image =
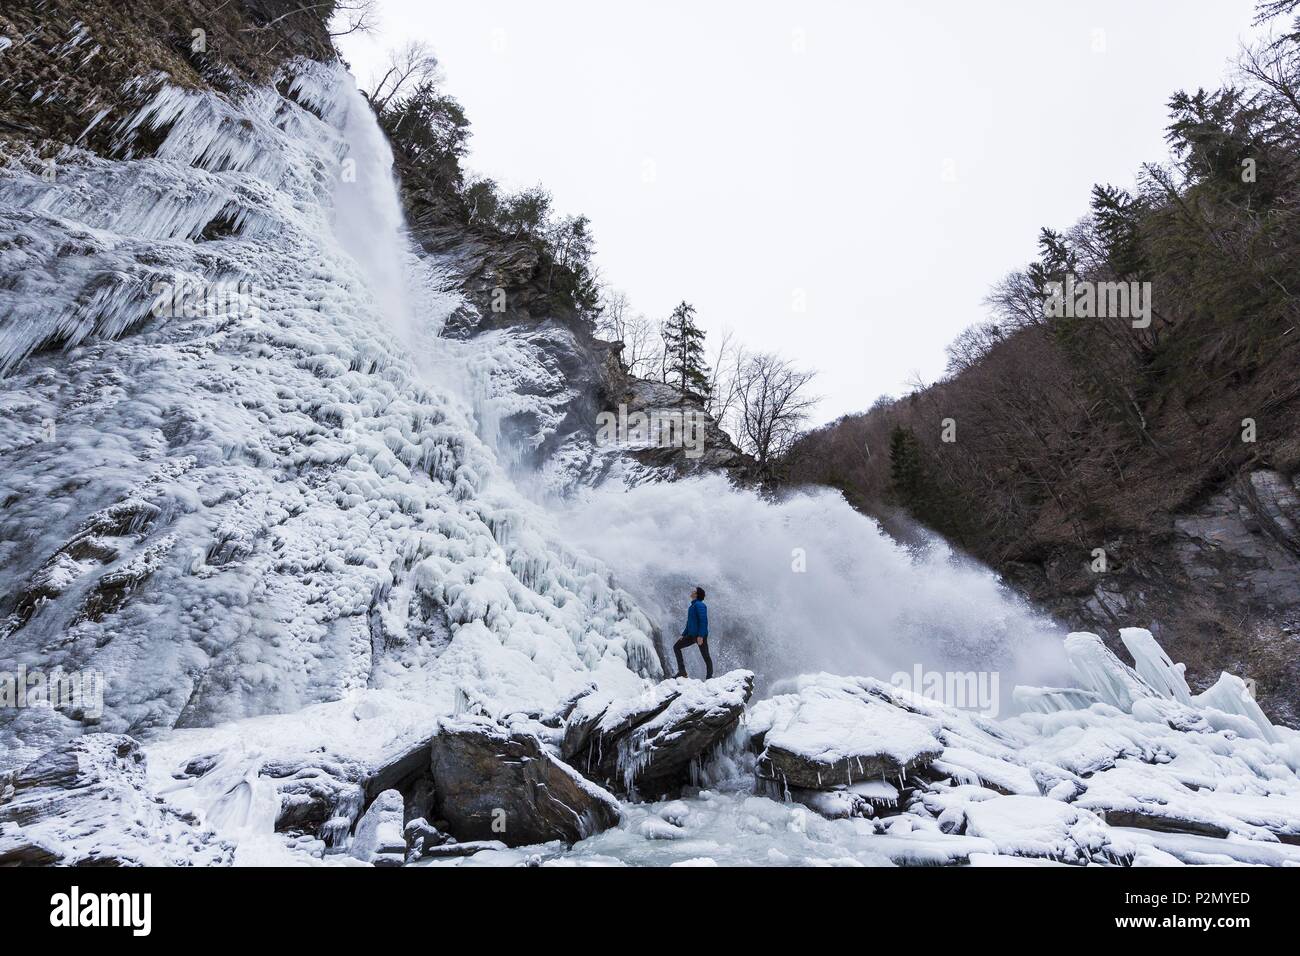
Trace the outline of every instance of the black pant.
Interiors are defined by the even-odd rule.
[[[683,648],[693,645],[700,639],[693,637],[683,637],[673,645],[676,657],[679,675],[684,675],[686,671],[682,653]],[[699,645],[703,659],[706,665],[706,679],[711,679],[713,672],[713,667],[708,647],[708,640],[706,636]]]

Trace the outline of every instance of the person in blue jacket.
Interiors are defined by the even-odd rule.
[[[674,650],[678,667],[677,678],[684,678],[688,676],[681,651],[693,643],[699,646],[706,668],[706,679],[710,679],[714,671],[708,647],[708,626],[707,607],[704,602],[705,592],[702,587],[697,586],[692,593],[692,598],[688,612],[686,626],[679,641],[674,644]]]

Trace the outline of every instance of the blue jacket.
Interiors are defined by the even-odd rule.
[[[708,638],[707,605],[701,600],[696,599],[691,602],[688,612],[686,627],[681,636],[692,638],[701,637]]]

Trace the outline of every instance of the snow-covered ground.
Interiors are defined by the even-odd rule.
[[[750,760],[726,761],[728,772],[691,798],[626,806],[623,824],[568,848],[558,845],[495,850],[429,865],[498,865],[530,862],[546,865],[1062,865],[1300,865],[1300,734],[1222,709],[1230,679],[1201,696],[1178,701],[1181,676],[1145,632],[1129,630],[1125,636],[1141,670],[1164,675],[1159,692],[1087,635],[1071,636],[1077,678],[1098,700],[1087,708],[1024,713],[1011,719],[990,721],[869,679],[807,674],[753,708],[736,741],[763,738],[756,750],[778,745],[800,750],[807,759],[830,763],[846,754],[867,758],[888,750],[902,763],[928,742],[942,752],[932,765],[909,780],[871,779],[815,794],[777,791],[774,798],[756,795]],[[1138,699],[1121,708],[1119,694],[1136,691]],[[1249,696],[1231,698],[1249,710]]]

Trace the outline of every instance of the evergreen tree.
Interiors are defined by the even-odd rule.
[[[695,308],[683,300],[675,309],[663,327],[662,333],[665,349],[665,380],[675,383],[684,392],[707,397],[709,390],[709,380],[708,367],[704,357],[704,333],[694,322]]]
[[[915,513],[923,498],[923,469],[918,441],[910,429],[897,424],[891,432],[889,449],[891,488],[898,502]]]
[[[1140,229],[1144,208],[1125,191],[1108,185],[1094,185],[1091,204],[1097,230],[1103,242],[1106,255],[1117,276],[1121,278],[1145,279],[1151,271],[1142,243]]]

